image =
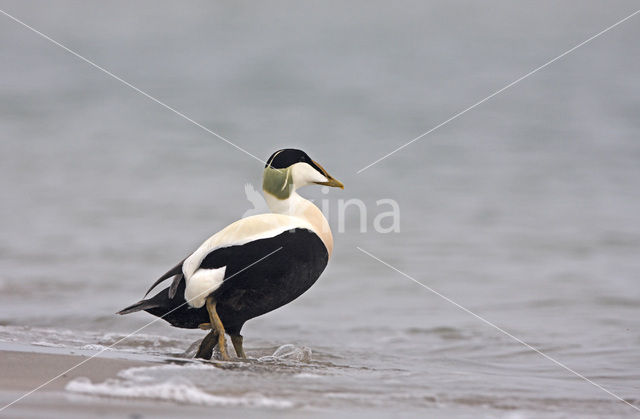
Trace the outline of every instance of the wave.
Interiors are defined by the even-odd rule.
[[[66,390],[71,392],[95,396],[137,399],[148,399],[207,406],[239,406],[259,408],[275,408],[282,409],[294,407],[291,401],[269,398],[257,393],[251,393],[240,396],[214,395],[200,389],[187,379],[180,377],[175,377],[160,383],[141,384],[137,381],[125,381],[117,379],[109,379],[102,383],[92,383],[89,378],[81,377],[73,380],[67,384]]]

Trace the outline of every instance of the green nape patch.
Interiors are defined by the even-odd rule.
[[[264,168],[263,181],[263,190],[279,199],[284,200],[289,197],[293,188],[293,182],[291,168],[281,169],[277,169],[270,167]]]

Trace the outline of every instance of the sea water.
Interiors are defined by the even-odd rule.
[[[205,332],[175,329],[160,320],[129,336],[154,318],[144,313],[116,317],[115,312],[141,298],[150,284],[214,233],[252,208],[244,184],[259,190],[263,164],[2,15],[0,19],[0,139],[0,339],[6,342],[154,357],[167,365],[123,371],[106,383],[77,378],[66,387],[68,393],[206,406],[254,408],[275,413],[361,414],[365,416],[568,417],[633,415],[634,409],[479,319],[486,320],[631,403],[640,404],[640,163],[639,17],[634,17],[359,174],[355,172],[635,11],[632,1],[543,3],[473,2],[211,4],[101,3],[58,3],[54,6],[6,1],[3,9],[263,160],[280,147],[301,147],[345,185],[345,191],[308,188],[300,193],[317,201],[328,199],[328,217],[334,229],[335,249],[328,267],[316,285],[294,303],[247,323],[243,331],[249,361],[222,368],[219,364],[177,363]],[[373,223],[381,199],[394,200],[399,206],[400,232],[378,232]],[[344,231],[338,231],[339,200],[361,199],[366,215],[353,206],[345,208]],[[358,248],[393,266],[406,276],[382,264]]]

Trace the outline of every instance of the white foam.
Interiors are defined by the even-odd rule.
[[[153,375],[157,375],[166,372],[174,371],[197,370],[212,370],[215,368],[210,365],[198,363],[189,363],[184,365],[174,364],[161,365],[144,367],[132,367],[118,372],[118,377],[137,383],[146,382],[156,379]]]
[[[110,347],[104,346],[105,345],[95,344],[86,344],[88,345],[84,345],[79,349],[86,350],[99,351],[114,350]]]
[[[281,361],[287,360],[301,362],[311,362],[312,353],[311,349],[303,346],[299,347],[292,344],[285,344],[276,349],[272,356],[265,356],[258,359],[258,361],[264,362]]]
[[[61,348],[65,347],[65,345],[57,343],[55,343],[44,341],[35,341],[31,342],[32,345],[46,347]]]
[[[305,379],[320,379],[324,377],[321,375],[309,373],[298,373],[293,376],[294,378]]]
[[[184,378],[173,378],[165,382],[152,384],[142,384],[129,382],[116,379],[109,379],[102,383],[93,383],[87,378],[81,377],[67,383],[66,390],[71,392],[90,395],[113,397],[136,399],[140,398],[209,406],[237,406],[279,408],[288,408],[294,406],[291,402],[284,400],[271,399],[257,393],[247,394],[241,397],[235,396],[220,396],[211,394],[201,390]]]

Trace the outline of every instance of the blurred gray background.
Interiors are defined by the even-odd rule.
[[[331,211],[337,211],[337,199],[359,198],[367,203],[369,232],[360,232],[357,211],[349,211],[345,233],[335,233],[335,253],[321,281],[295,303],[249,323],[244,330],[248,348],[295,342],[311,346],[320,358],[377,372],[339,375],[317,391],[352,394],[339,402],[349,406],[434,407],[429,394],[464,412],[482,404],[498,410],[521,408],[538,414],[575,409],[574,414],[633,410],[355,249],[359,246],[624,397],[638,400],[640,393],[640,215],[640,16],[633,18],[359,175],[356,171],[635,11],[637,1],[341,2],[0,2],[0,8],[263,159],[280,147],[302,148],[347,186],[344,191],[302,190],[307,197],[332,199]],[[91,342],[102,333],[126,333],[146,323],[151,316],[116,317],[112,313],[140,298],[150,283],[211,235],[252,208],[244,193],[245,182],[259,187],[262,164],[0,14],[0,321],[3,339],[29,339],[48,330],[73,330],[81,343]],[[401,209],[401,232],[380,235],[372,229],[377,199],[396,199]],[[182,344],[201,336],[157,323],[144,331],[151,336],[174,336]]]

